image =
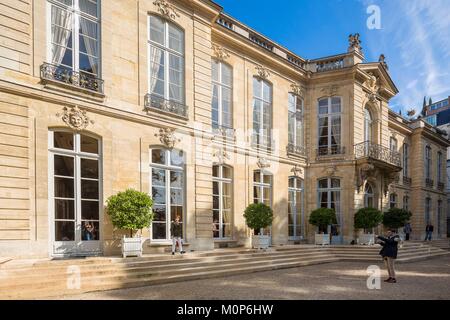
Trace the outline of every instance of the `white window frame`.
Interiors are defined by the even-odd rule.
[[[334,96],[328,97],[320,98],[317,103],[318,125],[318,131],[317,144],[320,155],[320,150],[326,148],[327,150],[326,156],[334,153],[329,153],[328,151],[335,147],[337,148],[337,152],[339,155],[343,144],[342,137],[343,137],[342,130],[342,124],[343,104],[343,100],[341,96]],[[332,123],[333,119],[339,117],[340,127],[339,125],[340,130],[339,135],[340,145],[332,145],[332,135],[333,137],[332,128]],[[321,132],[320,125],[320,119],[328,117],[327,145],[320,145]],[[340,98],[340,112],[332,112],[332,98]],[[320,111],[320,102],[323,100],[327,100],[328,104],[327,105],[327,113],[321,114]]]
[[[228,64],[218,60],[212,59],[212,64],[217,64],[218,76],[219,81],[215,81],[212,76],[212,84],[217,86],[218,90],[218,98],[217,96],[218,102],[218,122],[217,124],[218,128],[228,129],[232,129],[234,127],[233,124],[233,68]],[[230,116],[231,120],[230,127],[224,125],[223,120],[223,88],[229,89],[231,94],[230,107]],[[222,82],[222,73],[224,67],[229,68],[230,70],[231,82],[230,86]],[[215,127],[215,124],[212,123],[212,126]]]
[[[294,198],[293,205],[296,211],[300,208],[300,221],[297,221],[297,212],[292,212],[291,213],[293,217],[293,224],[288,223],[288,227],[293,226],[294,235],[288,235],[290,240],[295,240],[302,239],[304,234],[304,180],[295,176],[291,176],[287,179],[291,180],[292,178],[294,181],[294,187],[290,187],[288,183],[288,193],[294,192],[295,196]],[[300,200],[301,202],[300,207],[298,207],[297,198],[297,193],[300,193]],[[297,234],[297,227],[299,224],[301,229],[300,234]],[[298,185],[300,182],[300,186]],[[289,233],[289,227],[288,230]]]
[[[157,146],[149,148],[149,166],[150,170],[149,181],[149,193],[152,198],[152,169],[164,170],[166,179],[165,184],[165,188],[166,192],[165,196],[166,216],[166,239],[153,239],[152,227],[154,222],[153,220],[149,229],[150,233],[150,240],[154,243],[171,243],[172,240],[170,231],[171,225],[171,219],[170,180],[170,171],[174,171],[181,172],[183,177],[182,194],[183,198],[182,203],[182,216],[181,222],[183,230],[183,239],[187,238],[186,237],[185,233],[186,204],[186,166],[185,162],[182,166],[177,166],[171,165],[171,151],[174,150],[183,152],[184,157],[186,157],[185,150],[174,149],[170,150],[161,146]],[[165,165],[152,162],[152,150],[163,150],[165,153],[166,164]]]
[[[288,101],[288,121],[291,116],[294,115],[294,131],[292,134],[294,141],[289,141],[291,135],[289,131],[290,127],[289,126],[289,121],[288,124],[288,140],[289,144],[293,144],[295,147],[300,146],[300,147],[304,146],[304,111],[304,100],[299,96],[291,92],[289,92]],[[289,100],[291,96],[293,97],[295,102],[294,105],[295,109],[295,113],[289,110],[290,105]],[[297,134],[298,134],[297,130],[298,123],[301,123],[301,140],[303,141],[297,141]],[[301,113],[300,117],[301,119],[299,121],[298,117],[297,113],[298,113],[297,109],[298,103],[300,103],[301,109],[300,113]]]
[[[185,30],[178,25],[158,15],[154,14],[149,14],[147,18],[147,31],[148,69],[147,73],[148,77],[148,93],[153,94],[166,100],[167,101],[173,101],[184,105],[186,99],[185,94],[186,87],[185,84],[185,61],[186,41]],[[150,62],[151,52],[151,45],[161,50],[164,54],[165,63],[164,68],[164,97],[161,97],[159,94],[151,92],[151,88],[150,87],[152,75],[151,74],[151,66]],[[181,86],[181,99],[180,101],[170,98],[170,81],[169,83],[170,75],[169,77],[170,69],[170,53],[181,58],[182,63]],[[162,20],[164,24],[164,28],[165,46],[151,40],[150,33],[150,18],[155,17]],[[183,34],[183,52],[181,53],[169,48],[169,24],[180,30]]]
[[[56,242],[74,242],[75,253],[87,249],[86,253],[92,253],[91,249],[88,245],[85,248],[77,246],[77,241],[82,241],[78,243],[89,243],[94,245],[94,251],[100,252],[102,249],[100,245],[104,238],[103,221],[103,187],[102,140],[94,135],[83,133],[75,132],[65,129],[56,128],[48,130],[48,150],[49,154],[48,161],[48,209],[49,211],[48,220],[50,228],[49,247],[50,254],[55,256],[61,254],[54,252],[53,244]],[[74,198],[60,198],[74,201],[74,209],[75,237],[74,241],[63,241],[55,239],[55,220],[62,220],[73,221],[69,219],[56,219],[55,212],[54,177],[55,177],[54,168],[54,156],[56,155],[74,158]],[[98,163],[98,179],[84,178],[83,179],[98,181],[99,225],[98,231],[100,236],[98,240],[82,240],[82,234],[77,235],[77,231],[81,232],[82,210],[81,201],[90,201],[94,199],[81,199],[81,159],[96,160]],[[58,148],[54,147],[54,132],[63,132],[72,134],[74,147],[73,150]],[[95,139],[98,143],[98,153],[96,154],[81,151],[81,134]],[[98,222],[92,219],[88,221]]]
[[[271,147],[272,141],[273,117],[273,87],[272,83],[260,78],[255,76],[252,80],[252,89],[255,81],[258,81],[261,87],[261,97],[256,96],[256,92],[253,92],[252,118],[252,131],[254,136],[257,141],[254,142],[259,146],[266,147]],[[269,131],[267,138],[267,141],[264,141],[264,103],[269,104],[270,106],[270,114],[267,116],[270,118]],[[253,126],[254,121],[253,121],[255,109],[255,101],[257,100],[261,102],[260,106],[258,124],[259,122],[259,132],[257,132]],[[270,87],[270,101],[264,100],[264,83]]]
[[[373,120],[372,115],[369,109],[366,107],[364,110],[364,142],[368,143],[372,143],[373,135]]]
[[[368,199],[371,198],[372,198],[372,202],[373,204],[372,208],[374,208],[378,205],[375,202],[375,197],[374,188],[372,184],[368,182],[366,182],[366,184],[364,188],[364,207],[369,207],[368,204]],[[371,192],[372,193],[368,193],[367,190],[370,186]]]
[[[321,209],[321,199],[320,194],[326,192],[327,194],[327,208],[332,208],[331,203],[332,205],[331,196],[332,192],[339,191],[339,201],[335,201],[335,203],[339,203],[338,210],[335,210],[336,215],[337,219],[337,224],[341,229],[343,226],[343,215],[341,214],[342,200],[341,202],[342,196],[342,179],[335,177],[330,177],[317,180],[317,207]],[[335,179],[339,181],[339,187],[332,187],[331,179]],[[320,188],[320,181],[327,180],[327,188]],[[340,229],[340,236],[343,236],[343,231]]]
[[[47,18],[46,31],[46,42],[47,44],[46,59],[49,64],[52,64],[52,33],[51,24],[52,12],[51,8],[54,6],[72,13],[73,20],[72,23],[72,70],[76,72],[81,72],[90,76],[93,76],[97,78],[101,78],[102,70],[102,42],[101,35],[102,31],[101,24],[101,0],[97,0],[97,17],[92,16],[84,12],[79,9],[79,0],[73,0],[73,6],[71,7],[67,6],[56,0],[47,0],[46,7]],[[79,41],[80,35],[79,31],[80,25],[80,17],[95,23],[98,25],[97,32],[98,40],[97,38],[98,52],[98,74],[96,75],[79,69]],[[62,64],[66,68],[70,68],[67,66]]]
[[[213,166],[217,167],[219,176],[215,177],[214,174],[212,180],[218,184],[219,208],[219,237],[212,237],[217,240],[224,239],[228,239],[232,238],[233,223],[232,220],[234,215],[233,212],[234,205],[233,196],[233,178],[223,178],[223,167],[230,169],[231,174],[233,177],[233,170],[231,166],[221,165],[223,164],[218,164]],[[224,182],[230,184],[231,193],[230,195],[231,199],[230,218],[230,222],[226,224],[223,223],[223,186]],[[230,236],[226,237],[223,234],[223,226],[229,224],[230,232]]]
[[[266,203],[263,201],[268,200],[269,206],[270,207],[272,208],[273,186],[273,174],[265,170],[254,170],[253,173],[253,186],[252,190],[253,196],[253,203]],[[260,198],[256,198],[256,196],[254,193],[254,187],[255,187],[259,188]],[[254,181],[254,176],[256,172],[260,172],[260,180],[258,181]],[[264,198],[264,189],[268,189],[267,188],[269,189],[269,199]],[[264,176],[269,176],[270,178],[270,183],[265,183],[264,180]],[[271,235],[271,225],[270,227],[265,229],[269,232],[269,235]],[[263,229],[259,231],[263,234]]]

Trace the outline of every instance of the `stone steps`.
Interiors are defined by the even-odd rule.
[[[0,266],[0,299],[18,299],[57,296],[102,290],[134,287],[224,276],[302,266],[340,261],[357,261],[380,262],[381,258],[379,254],[380,246],[294,246],[273,247],[265,251],[238,248],[217,250],[206,252],[191,253],[181,256],[163,255],[145,256],[141,258],[107,258],[100,257],[84,259],[73,259],[52,261],[48,260],[30,261],[23,263],[6,263]],[[409,262],[449,254],[450,252],[420,243],[408,243],[399,250],[398,262]],[[72,265],[79,266],[81,285],[80,289],[67,289],[68,267]]]

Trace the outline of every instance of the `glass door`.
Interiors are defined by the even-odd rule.
[[[51,237],[54,255],[95,255],[101,253],[100,236],[100,214],[101,210],[100,191],[100,165],[99,144],[98,140],[89,136],[62,131],[50,131],[49,136],[49,207],[53,222],[51,226]]]

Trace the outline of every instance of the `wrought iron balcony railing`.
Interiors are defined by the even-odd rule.
[[[426,187],[431,188],[433,188],[434,182],[432,179],[427,179],[429,178],[425,179],[425,181]]]
[[[154,111],[167,113],[173,115],[179,116],[187,120],[188,118],[188,107],[181,103],[171,100],[167,100],[159,96],[152,94],[146,94],[145,99],[144,105],[146,109],[150,110],[154,110]]]
[[[214,136],[222,138],[227,141],[235,141],[236,139],[236,129],[230,128],[223,126],[214,126],[214,124],[212,129]]]
[[[356,159],[365,158],[365,157],[374,159],[382,161],[396,166],[401,168],[401,157],[400,153],[378,144],[374,144],[370,142],[364,142],[358,144],[354,146],[355,156]]]
[[[410,177],[404,176],[403,177],[403,184],[406,185],[410,186],[412,183],[412,179]]]
[[[72,86],[78,88],[93,91],[99,93],[104,93],[104,80],[95,77],[86,73],[82,72],[78,72],[71,69],[67,67],[45,63],[40,66],[40,75],[41,79],[48,81],[52,81],[61,83]]]
[[[338,155],[344,155],[345,153],[345,147],[341,146],[334,146],[330,147],[319,147],[316,151],[317,157],[329,156]]]
[[[445,183],[441,182],[438,182],[438,186],[437,184],[439,190],[442,191],[445,189]]]
[[[286,148],[287,149],[287,153],[290,154],[302,156],[306,156],[306,148],[303,146],[299,146],[292,143],[289,143]]]

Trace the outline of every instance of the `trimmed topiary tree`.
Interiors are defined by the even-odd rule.
[[[256,204],[251,204],[245,209],[244,216],[245,220],[248,227],[259,233],[260,229],[268,228],[272,223],[273,219],[273,210],[268,206],[262,203],[258,203]]]
[[[411,212],[404,209],[396,208],[391,208],[386,212],[384,213],[383,218],[383,225],[388,228],[393,229],[397,229],[403,227],[410,219],[412,215],[412,213]]]
[[[335,224],[337,224],[337,220],[335,210],[330,208],[319,208],[312,211],[309,217],[309,223],[315,226],[319,227],[319,231],[322,230],[327,230],[328,225]],[[324,231],[325,234],[328,231]]]
[[[371,230],[379,225],[383,220],[383,214],[378,210],[374,208],[362,208],[357,211],[354,216],[354,228],[357,229],[362,229],[366,230],[369,229]]]
[[[130,236],[133,237],[133,231],[143,229],[141,228],[149,227],[153,219],[153,214],[152,209],[153,201],[147,193],[137,191],[133,189],[127,189],[126,191],[118,193],[109,197],[107,201],[107,212],[111,219],[113,225],[117,228],[122,229],[126,229],[130,231]]]

